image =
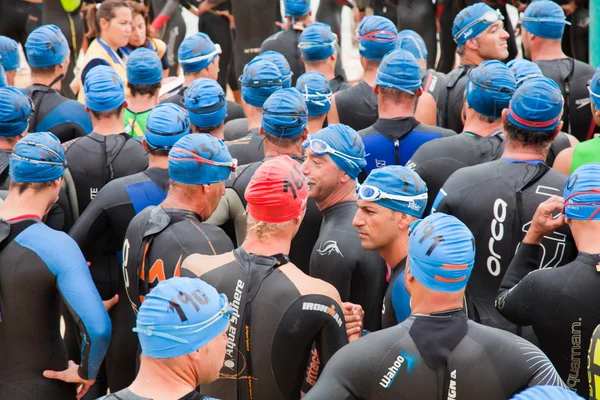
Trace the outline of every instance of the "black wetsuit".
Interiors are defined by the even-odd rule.
[[[411,314],[410,299],[404,283],[405,277],[406,257],[391,271],[389,282],[384,296],[381,314],[381,321],[382,329],[386,329],[390,327],[394,326],[408,318]]]
[[[93,132],[87,136],[76,139],[64,144],[66,159],[76,187],[79,210],[81,214],[94,198],[102,187],[112,180],[137,173],[146,169],[148,165],[148,157],[146,152],[143,148],[141,142],[124,133],[106,136]]]
[[[530,342],[506,332],[481,325],[468,320],[461,310],[425,316],[412,316],[397,326],[370,334],[340,350],[332,359],[313,389],[305,396],[303,400],[414,399],[471,399],[504,400],[528,387],[542,385],[564,386],[553,366],[544,354]]]
[[[144,298],[159,282],[174,276],[190,276],[181,273],[181,265],[187,256],[195,253],[211,255],[221,254],[232,250],[233,246],[228,237],[220,228],[202,223],[200,216],[193,212],[179,209],[166,209],[150,206],[134,217],[127,230],[123,247],[123,270],[124,278],[119,285],[119,302],[111,311],[113,322],[113,339],[107,356],[108,370],[118,375],[109,376],[111,391],[117,391],[126,388],[135,379],[138,347],[138,337],[132,330],[136,322],[136,314]],[[115,366],[110,366],[110,360],[114,360]]]
[[[247,135],[239,139],[227,143],[229,151],[232,157],[238,159],[238,165],[245,165],[260,161],[265,158],[263,144],[264,138],[260,136],[258,127],[247,132]]]
[[[249,131],[248,130],[248,122],[247,118],[240,118],[227,122],[224,127],[224,141],[227,142],[232,141],[243,138],[248,135]]]
[[[0,258],[0,351],[0,399],[37,400],[47,399],[58,400],[70,400],[75,398],[77,385],[44,378],[42,374],[44,370],[62,371],[67,368],[69,358],[60,331],[60,319],[61,309],[65,303],[81,331],[82,344],[80,350],[82,360],[78,375],[85,379],[95,379],[109,344],[111,335],[111,324],[100,298],[95,289],[84,258],[77,246],[66,234],[52,230],[38,220],[24,217],[2,223],[2,232],[8,235],[1,245]]]
[[[455,216],[465,224],[475,236],[476,244],[476,254],[475,265],[467,287],[467,311],[470,318],[483,324],[517,332],[521,331],[497,312],[494,302],[501,281],[516,250],[529,228],[534,214],[539,204],[554,195],[561,196],[567,177],[542,163],[514,162],[504,159],[500,159],[475,166],[463,168],[455,172],[444,184],[433,205],[433,210]],[[541,241],[545,249],[545,256],[538,266],[546,268],[560,266],[569,262],[575,257],[576,249],[569,228],[565,225],[546,237]]]
[[[320,0],[316,15],[316,21],[328,24],[333,32],[338,36],[338,42],[342,43],[341,27],[342,25],[341,16],[343,7],[346,6],[353,8],[353,3],[346,0]]]
[[[482,137],[471,132],[467,132],[438,141],[432,141],[421,146],[406,165],[418,173],[428,186],[428,203],[423,215],[428,215],[435,199],[446,180],[456,171],[462,168],[480,164],[500,158],[504,149],[504,137],[498,130],[498,134]],[[551,146],[547,157],[546,164],[552,166],[557,153],[571,146],[568,137],[561,132]]]
[[[155,18],[167,18],[166,23],[156,30],[159,38],[165,42],[167,46],[168,59],[170,68],[169,73],[170,76],[177,76],[178,72],[179,64],[177,52],[186,35],[186,25],[181,12],[181,5],[189,7],[188,2],[179,0],[147,0],[143,3],[149,3],[151,13]]]
[[[514,323],[521,325],[531,325],[539,341],[540,348],[546,353],[569,388],[586,397],[589,393],[587,371],[586,354],[593,331],[600,322],[600,304],[597,300],[596,294],[600,285],[600,275],[596,269],[600,262],[600,256],[581,252],[574,261],[559,268],[537,270],[544,255],[542,246],[521,244],[504,277],[497,300],[497,308],[500,313]]]
[[[437,102],[438,113],[441,117],[441,127],[447,128],[457,132],[463,132],[463,124],[461,118],[465,91],[468,80],[467,74],[469,70],[477,66],[472,65],[459,65],[446,76],[445,86],[439,94]]]
[[[437,55],[437,44],[435,18],[436,16],[436,5],[430,0],[413,0],[409,1],[397,1],[396,14],[397,27],[399,32],[408,29],[416,31],[423,39],[426,45],[428,54],[427,67],[434,68]]]
[[[571,134],[581,141],[592,138],[594,133],[600,133],[600,129],[595,125],[591,111],[590,104],[590,96],[587,87],[587,83],[594,75],[594,68],[587,64],[571,58],[546,61],[544,60],[536,62],[542,71],[544,75],[555,81],[561,88],[565,102],[564,107],[563,120],[564,122],[563,131]]]
[[[397,14],[396,10],[397,6],[397,0],[369,0],[370,4],[373,9],[374,15],[378,16],[382,16],[387,18],[391,21],[397,21]]]
[[[439,40],[440,46],[440,58],[436,68],[437,71],[447,74],[452,70],[455,62],[457,45],[453,39],[452,30],[454,20],[457,14],[456,0],[436,0],[436,7],[443,7],[443,11],[441,13],[439,18],[440,26]]]
[[[343,90],[350,89],[351,85],[347,83],[345,77],[342,75],[336,75],[336,77],[330,80],[329,81],[330,85],[332,89],[332,93],[336,93]]]
[[[29,124],[29,132],[51,132],[63,143],[76,138],[84,136],[92,132],[93,128],[90,115],[82,104],[76,101],[65,98],[55,89],[51,89],[44,85],[36,85],[28,86],[25,91],[33,100],[35,108],[35,112],[30,119]]]
[[[367,128],[376,122],[378,115],[378,101],[377,97],[373,91],[373,88],[364,81],[362,81],[357,84],[341,92],[337,93],[334,99],[340,123],[347,125],[358,131]]]
[[[374,168],[381,168],[390,165],[405,165],[420,146],[430,141],[450,136],[456,136],[455,132],[435,126],[431,126],[419,123],[414,117],[401,117],[390,119],[379,118],[372,126],[359,132],[365,147],[367,165],[364,170],[367,176]]]
[[[422,83],[423,91],[431,94],[436,102],[439,100],[440,94],[445,90],[446,80],[446,75],[438,72],[432,69],[428,69],[423,72],[422,77]],[[438,111],[438,119],[441,119],[441,116]]]
[[[322,221],[322,216],[314,201],[310,198],[307,203],[306,213],[298,231],[292,242],[289,257],[294,264],[305,273],[309,274],[309,268],[311,252],[319,236],[319,231]],[[227,206],[222,217],[227,221],[233,219],[235,224],[237,237],[239,238],[245,235],[246,225],[246,218],[244,214],[247,204],[244,195],[246,189],[254,173],[262,164],[266,158],[265,159],[239,168],[230,178],[226,183],[226,192],[225,199],[227,204],[232,200],[240,203],[237,211],[234,206]],[[220,213],[225,201],[221,201],[220,205],[215,214]],[[291,157],[302,164],[302,159],[298,157]],[[237,241],[241,246],[241,241]]]
[[[37,21],[32,25],[33,21],[28,20],[30,15],[38,16],[41,12],[41,4],[36,4],[21,0],[16,0],[8,1],[4,0],[0,2],[0,35],[9,37],[23,45],[25,44],[28,36],[37,26]]]
[[[364,319],[364,328],[370,331],[381,330],[381,308],[386,285],[386,263],[376,252],[364,250],[361,246],[357,228],[351,225],[358,208],[355,201],[348,201],[336,204],[322,211],[324,221],[317,241],[312,251],[310,262],[310,275],[330,283],[337,289],[343,302],[350,302],[356,304],[360,304],[365,312]]]
[[[241,247],[230,254],[222,256],[218,266],[199,276],[204,281],[213,286],[221,293],[225,293],[231,301],[234,312],[230,319],[230,326],[225,360],[220,379],[209,385],[201,385],[202,393],[216,398],[245,400],[252,399],[299,399],[312,346],[315,341],[321,365],[326,365],[335,352],[347,343],[343,311],[333,298],[320,294],[306,293],[306,289],[296,283],[279,268],[287,263],[288,258],[281,254],[268,257],[249,254]]]
[[[138,396],[132,392],[128,389],[123,390],[116,393],[112,393],[97,400],[153,400],[148,398]],[[193,391],[182,397],[177,400],[215,400],[205,396],[195,391]]]
[[[296,29],[296,25],[292,25],[286,30],[277,33],[264,40],[260,48],[260,53],[272,50],[281,53],[285,57],[289,64],[292,72],[292,80],[291,85],[294,87],[299,76],[306,72],[304,63],[301,59],[301,52],[298,46],[300,42],[300,37],[305,26],[301,25],[301,29]],[[345,73],[342,64],[341,57],[338,57],[335,66],[335,74],[345,77]],[[336,45],[337,54],[340,55],[340,46]]]
[[[226,117],[224,121],[226,123],[229,121],[246,117],[240,105],[232,101],[227,100],[227,113]],[[168,103],[172,103],[180,106],[185,108],[184,99],[184,93],[187,87],[182,87],[178,92],[165,99],[160,102],[161,104]]]
[[[571,49],[573,53],[573,57],[585,63],[589,63],[589,28],[590,24],[589,11],[589,0],[576,0],[575,2],[578,6],[574,13],[570,15],[571,27],[570,37],[571,45]]]

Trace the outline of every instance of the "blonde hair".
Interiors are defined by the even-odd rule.
[[[247,236],[252,232],[259,240],[264,243],[269,242],[272,236],[276,236],[287,229],[294,224],[294,219],[285,222],[279,223],[269,223],[261,221],[258,221],[246,212],[247,216]]]

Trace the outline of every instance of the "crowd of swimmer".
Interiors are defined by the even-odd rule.
[[[229,100],[218,81],[221,47],[202,32],[186,38],[177,49],[184,85],[159,98],[166,68],[159,45],[123,51],[136,7],[120,0],[107,0],[94,9],[96,40],[90,44],[83,68],[74,79],[79,101],[65,99],[59,92],[70,61],[69,43],[57,25],[42,25],[29,35],[24,45],[33,83],[23,91],[0,69],[0,267],[0,399],[208,400],[213,399],[456,399],[523,400],[600,398],[600,303],[595,299],[600,270],[600,139],[593,138],[600,121],[600,71],[564,55],[560,47],[566,20],[563,8],[549,0],[532,1],[521,18],[525,59],[509,61],[503,14],[481,2],[462,9],[451,28],[462,62],[447,75],[427,69],[428,54],[424,40],[414,31],[398,31],[394,23],[382,16],[364,16],[356,31],[364,80],[351,87],[339,73],[338,37],[327,24],[316,22],[266,38],[262,52],[245,65],[239,80],[242,106]],[[310,15],[310,0],[284,0],[287,22]],[[0,46],[3,65],[15,65],[16,45]],[[296,35],[297,51],[289,53],[289,35]],[[292,65],[301,65],[306,72],[294,76]]]

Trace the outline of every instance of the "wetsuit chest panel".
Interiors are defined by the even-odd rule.
[[[140,213],[144,209],[149,206],[154,206],[160,204],[166,197],[166,192],[151,181],[146,181],[132,184],[125,187],[128,195],[136,214]]]

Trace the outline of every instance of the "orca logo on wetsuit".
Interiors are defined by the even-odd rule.
[[[332,253],[334,252],[338,254],[343,257],[344,257],[339,248],[336,241],[332,240],[327,240],[329,241],[324,242],[317,251],[320,255],[324,256],[328,256]]]
[[[487,260],[487,266],[491,275],[495,276],[499,276],[501,269],[500,261],[501,257],[498,253],[495,252],[494,247],[495,242],[503,240],[504,234],[504,228],[503,223],[506,219],[507,213],[507,203],[501,199],[496,199],[494,206],[494,218],[491,223],[490,227],[492,236],[489,241],[489,246],[490,255]]]

